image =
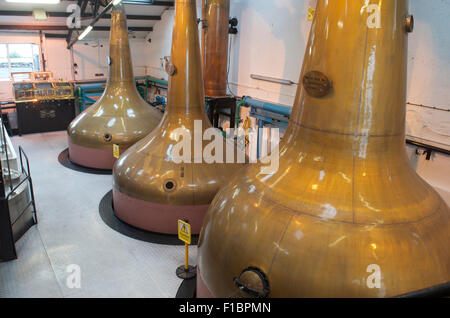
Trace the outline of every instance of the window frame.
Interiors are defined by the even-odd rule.
[[[37,51],[40,52],[40,45],[36,43],[28,42],[0,42],[0,45],[6,45],[6,52],[7,56],[6,56],[8,63],[8,67],[10,76],[8,77],[0,77],[0,81],[11,81],[12,79],[12,70],[10,54],[10,45],[29,45],[31,50],[31,56],[33,65],[33,69],[37,68],[37,70],[32,70],[35,71],[40,71],[41,69],[41,61],[40,54],[38,54],[38,58],[37,61],[38,65],[36,65],[35,60],[33,56],[33,45],[37,45]]]

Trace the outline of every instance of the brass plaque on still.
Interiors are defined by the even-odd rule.
[[[320,72],[316,71],[311,71],[306,74],[303,78],[303,84],[307,92],[310,96],[317,97],[322,97],[326,96],[331,88],[331,83],[327,76]]]

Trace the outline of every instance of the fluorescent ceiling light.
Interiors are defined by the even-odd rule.
[[[40,4],[59,4],[60,2],[60,0],[6,0],[6,2],[17,3],[23,3]]]
[[[34,19],[38,21],[47,20],[47,14],[45,10],[41,9],[34,9],[33,12]]]
[[[78,38],[78,40],[82,40],[93,28],[90,24],[80,35]]]
[[[113,5],[115,6],[119,4],[122,0],[113,0]]]
[[[297,83],[291,81],[291,80],[280,79],[276,78],[263,76],[252,74],[250,76],[252,79],[264,81],[281,84],[284,85],[292,85]]]

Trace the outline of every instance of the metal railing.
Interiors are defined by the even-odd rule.
[[[6,197],[7,202],[13,194],[14,195],[16,190],[26,182],[30,183],[29,184],[29,188],[31,199],[21,211],[15,219],[10,223],[12,227],[27,211],[30,206],[32,206],[33,210],[32,212],[34,220],[34,224],[37,224],[37,217],[35,201],[34,196],[33,186],[30,171],[29,160],[22,147],[19,145],[19,155],[20,159],[21,171],[24,176],[20,178],[23,179],[14,187],[12,188],[10,193]],[[23,164],[23,158],[25,158],[26,166],[26,170]],[[10,183],[12,182],[12,178],[10,178]],[[11,174],[10,170],[9,172],[10,176]]]
[[[31,177],[29,160],[22,147],[19,147],[20,172],[20,181],[14,185],[12,171],[9,160],[10,156],[6,134],[5,125],[1,124],[1,140],[5,147],[5,152],[6,166],[4,170],[0,161],[0,233],[0,262],[5,261],[9,261],[17,258],[17,254],[15,248],[15,241],[19,239],[30,227],[37,224],[37,213],[34,194],[33,185]],[[16,194],[18,189],[26,183],[28,183],[28,187],[23,190],[29,193],[25,196],[30,199],[16,216],[14,220],[11,220],[9,201]],[[19,235],[14,235],[13,231],[13,227],[31,208],[32,218],[29,223],[18,231]],[[9,182],[5,182],[3,175],[3,170],[9,174]],[[6,195],[6,189],[10,192]]]

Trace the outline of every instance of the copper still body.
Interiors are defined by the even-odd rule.
[[[217,97],[226,96],[227,88],[228,44],[229,17],[230,11],[230,0],[206,0],[205,14],[206,22],[205,38],[204,47],[204,57],[205,61],[204,70],[204,79],[205,95],[211,97]]]
[[[202,138],[207,129],[213,129],[205,113],[205,101],[196,15],[196,0],[176,0],[175,5],[175,19],[170,63],[166,67],[169,74],[168,101],[163,120],[153,132],[124,153],[115,164],[114,169],[113,199],[115,213],[122,221],[142,229],[160,233],[173,234],[177,233],[177,223],[178,219],[190,221],[193,234],[198,234],[208,207],[218,190],[242,164],[234,163],[228,164],[223,155],[223,163],[217,162],[209,163],[212,154],[208,156],[206,149],[209,142]],[[179,161],[173,151],[181,141],[188,140],[188,146],[183,151],[184,161]],[[233,147],[219,134],[217,141],[222,147]],[[201,143],[197,143],[199,135]]]
[[[412,17],[408,15],[408,0],[376,1],[379,16],[370,16],[375,11],[362,0],[344,0],[336,1],[318,0],[316,16],[312,26],[290,124],[281,144],[278,172],[268,175],[260,174],[260,165],[253,165],[237,176],[217,194],[206,216],[199,243],[197,295],[203,297],[392,297],[446,283],[450,281],[450,210],[434,189],[418,176],[407,159],[405,147],[405,127],[407,52],[407,32],[412,30]]]
[[[110,56],[108,60],[109,68],[108,80],[104,93],[98,101],[75,118],[68,127],[69,153],[70,160],[77,164],[91,168],[104,169],[112,169],[115,159],[113,155],[113,144],[119,145],[119,151],[123,152],[129,147],[150,133],[159,123],[162,117],[162,113],[145,102],[138,93],[134,80],[128,36],[128,32],[125,12],[122,4],[113,7],[111,13]]]

